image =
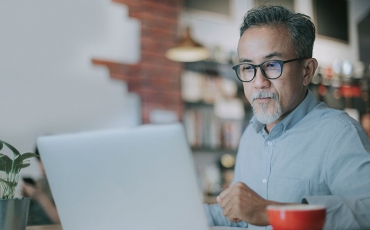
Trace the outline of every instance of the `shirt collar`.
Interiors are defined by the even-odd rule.
[[[282,126],[282,130],[287,130],[291,128],[297,123],[314,108],[317,104],[318,103],[314,96],[310,90],[309,89],[304,100],[289,114],[283,120],[276,124],[273,128]],[[253,127],[257,133],[261,131],[266,126],[257,120],[255,116],[254,115],[250,121],[250,123]]]

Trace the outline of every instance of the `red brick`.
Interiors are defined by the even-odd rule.
[[[171,64],[164,66],[158,66],[150,62],[142,62],[141,65],[143,70],[151,70],[153,68],[159,68],[163,70],[164,72],[171,71],[179,71],[179,75],[182,70],[181,65],[183,63],[171,62],[169,63]]]
[[[172,90],[174,89],[179,90],[179,83],[176,79],[174,80],[168,77],[166,78],[159,79],[151,78],[149,81],[150,87],[152,87],[162,91]]]
[[[178,17],[182,9],[182,0],[112,0],[113,2],[127,5],[129,9],[129,16],[137,18],[141,21],[141,59],[139,63],[134,65],[116,62],[108,60],[92,59],[93,64],[105,66],[109,69],[112,78],[122,80],[126,82],[130,91],[138,93],[142,98],[142,119],[143,123],[149,123],[149,118],[150,112],[154,109],[167,109],[175,112],[178,116],[180,120],[182,119],[183,107],[180,90],[180,76],[184,64],[168,60],[165,56],[165,52],[170,48],[176,45],[177,37]]]
[[[161,3],[161,4],[156,3],[148,1],[147,1],[142,5],[144,5],[145,11],[153,14],[164,16],[170,18],[177,19],[179,14],[180,13],[178,8],[176,7],[172,7],[166,4]]]
[[[141,35],[144,37],[148,37],[155,40],[172,40],[177,38],[177,32],[172,30],[169,30],[165,28],[147,27],[149,26],[142,25],[141,28]]]
[[[168,39],[162,40],[154,39],[150,37],[143,37],[141,40],[141,46],[142,52],[154,52],[156,53],[161,52],[164,56],[165,54],[165,52],[170,48],[174,47],[176,44],[176,39]]]
[[[145,2],[152,2],[157,4],[161,4],[165,5],[169,7],[177,8],[181,8],[183,3],[183,1],[181,0],[145,0]]]
[[[143,51],[142,54],[142,62],[145,63],[151,63],[151,64],[156,66],[159,67],[171,65],[172,63],[165,55],[166,50],[156,52],[155,51],[153,52]]]
[[[144,26],[152,28],[159,28],[163,29],[164,28],[170,31],[176,31],[176,30],[178,26],[178,19],[176,18],[167,17],[164,15],[156,15],[148,12],[144,12],[140,14],[138,14],[142,24]]]

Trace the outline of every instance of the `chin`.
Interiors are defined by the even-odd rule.
[[[253,109],[254,114],[259,122],[263,123],[264,124],[270,124],[274,122],[280,118],[281,116],[281,109],[277,108],[271,108],[268,110],[267,111],[262,108],[259,105],[258,108],[252,107]]]
[[[271,124],[277,121],[279,117],[275,117],[269,114],[265,114],[261,115],[255,114],[256,117],[259,122],[261,122],[261,123],[266,125]]]

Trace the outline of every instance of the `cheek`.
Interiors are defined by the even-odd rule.
[[[284,107],[287,104],[290,97],[291,87],[290,83],[285,81],[280,80],[281,81],[275,81],[274,84],[275,82],[274,87],[276,93],[277,91],[279,98],[279,104]],[[278,80],[280,79],[276,79]]]
[[[278,90],[279,94],[279,102],[283,109],[289,108],[291,104],[295,104],[295,102],[298,98],[297,93],[293,93],[298,91],[297,90],[296,86],[286,83],[284,87],[280,88],[280,90]]]
[[[250,99],[251,93],[251,89],[249,89],[247,84],[245,83],[243,83],[244,94],[248,101],[251,103]]]

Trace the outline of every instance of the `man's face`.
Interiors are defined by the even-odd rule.
[[[259,121],[267,125],[268,131],[278,122],[284,118],[288,114],[303,100],[308,82],[304,78],[304,71],[303,64],[297,61],[284,64],[282,75],[277,79],[270,80],[264,77],[258,67],[255,78],[250,82],[243,82],[245,96],[252,105],[254,113]],[[251,27],[245,31],[239,41],[238,50],[239,58],[240,62],[246,62],[254,64],[260,64],[267,60],[286,60],[298,58],[295,53],[288,32],[284,29],[280,29],[269,27]]]

